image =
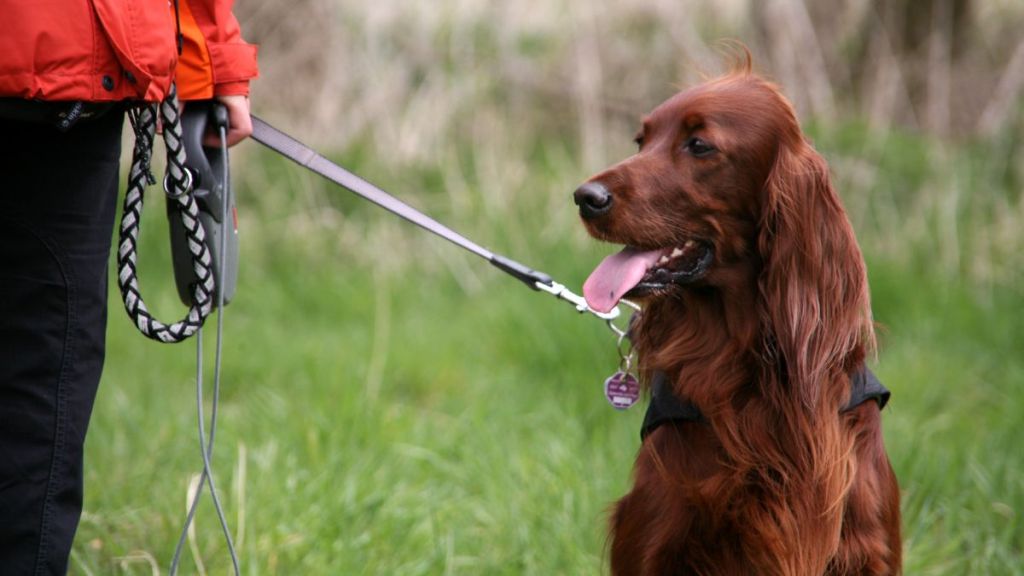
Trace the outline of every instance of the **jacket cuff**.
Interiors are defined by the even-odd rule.
[[[250,92],[249,89],[249,81],[241,81],[214,85],[214,96],[218,96],[239,95],[248,96]]]
[[[208,46],[211,62],[215,95],[248,93],[248,81],[258,76],[257,55],[257,45],[237,42],[225,43],[217,43],[209,42]],[[244,85],[245,92],[238,91],[238,85]],[[228,93],[222,90],[230,90]]]

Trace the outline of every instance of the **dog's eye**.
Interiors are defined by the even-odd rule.
[[[686,142],[684,149],[694,156],[699,158],[706,157],[715,152],[715,148],[705,141],[697,137],[693,137]]]

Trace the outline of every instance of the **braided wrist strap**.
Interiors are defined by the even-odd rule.
[[[140,332],[149,338],[168,343],[177,343],[185,340],[200,328],[213,307],[214,279],[211,266],[211,254],[205,242],[205,233],[198,217],[198,208],[192,193],[192,177],[185,167],[185,156],[176,87],[172,85],[167,98],[159,104],[147,104],[130,111],[129,115],[135,134],[135,144],[120,228],[118,255],[118,280],[126,310]],[[142,298],[138,285],[136,247],[138,240],[143,204],[143,194],[146,186],[155,183],[150,167],[158,107],[163,125],[163,134],[167,155],[167,165],[164,186],[169,202],[175,203],[187,236],[197,281],[192,286],[192,303],[185,318],[172,324],[165,324],[151,315]]]

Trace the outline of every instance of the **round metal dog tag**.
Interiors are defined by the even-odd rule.
[[[625,372],[619,371],[604,381],[604,388],[605,396],[611,405],[615,408],[621,410],[627,409],[633,405],[638,401],[640,394],[640,387],[636,378],[632,375]]]

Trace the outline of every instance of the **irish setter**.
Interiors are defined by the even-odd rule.
[[[694,411],[695,418],[670,419],[648,432],[638,453],[633,489],[616,504],[611,523],[611,570],[614,575],[809,575],[898,574],[902,570],[898,486],[883,445],[879,414],[884,401],[851,401],[853,385],[875,343],[865,265],[850,224],[831,183],[827,164],[803,135],[793,109],[775,85],[751,72],[750,57],[732,73],[678,93],[644,118],[636,154],[591,178],[574,193],[586,229],[596,238],[626,246],[605,260],[585,283],[584,292],[591,307],[607,312],[625,295],[645,304],[630,330],[644,382],[661,379],[668,394]]]

